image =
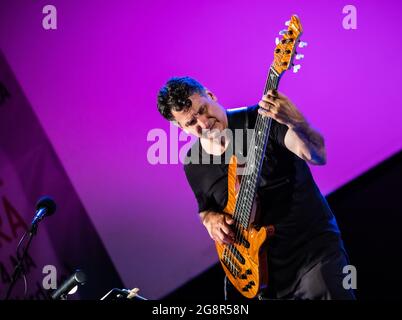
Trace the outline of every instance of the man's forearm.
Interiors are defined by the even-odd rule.
[[[302,150],[303,158],[309,162],[315,164],[322,165],[326,163],[326,153],[324,139],[322,135],[309,126],[308,122],[303,122],[289,129],[294,131],[297,136],[303,143]]]

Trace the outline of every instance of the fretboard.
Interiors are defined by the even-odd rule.
[[[269,136],[272,118],[268,117],[263,117],[258,112],[256,123],[247,154],[247,161],[245,171],[244,169],[239,192],[236,202],[235,210],[233,216],[235,221],[247,229],[249,227],[251,212],[257,188],[259,181],[260,173],[264,157]],[[280,78],[271,66],[265,85],[264,91],[264,95],[270,90],[278,88],[279,80]]]

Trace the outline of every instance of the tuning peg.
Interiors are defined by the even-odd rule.
[[[277,37],[276,36],[275,43],[277,45],[280,43],[280,39]]]
[[[281,30],[279,33],[279,35],[284,35],[288,33],[288,30],[284,29],[285,30]]]
[[[289,20],[285,22],[285,25],[288,26],[290,25],[290,20]]]
[[[295,58],[297,59],[295,60],[300,60],[304,58],[304,55],[302,54],[296,54]]]
[[[301,66],[299,63],[298,65],[294,65],[293,68],[293,72],[296,73],[300,70]]]
[[[307,42],[300,41],[298,46],[299,48],[303,48],[307,46],[308,45]]]

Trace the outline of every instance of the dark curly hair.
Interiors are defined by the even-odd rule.
[[[161,88],[158,94],[158,99],[157,104],[158,110],[164,118],[170,121],[174,121],[174,117],[172,114],[172,110],[180,112],[180,111],[187,110],[191,107],[192,103],[189,97],[195,93],[197,93],[201,95],[205,95],[205,87],[195,80],[189,77],[174,77],[169,79],[165,86]]]

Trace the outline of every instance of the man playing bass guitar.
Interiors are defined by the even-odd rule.
[[[216,96],[197,81],[189,77],[171,78],[160,91],[158,97],[158,110],[167,119],[174,122],[187,132],[200,138],[190,150],[184,169],[189,183],[197,199],[200,218],[212,239],[221,245],[230,245],[234,243],[236,234],[232,227],[234,223],[233,216],[223,212],[228,200],[228,164],[222,160],[231,142],[220,134],[226,129],[255,128],[258,116],[270,117],[272,121],[268,140],[258,182],[257,195],[259,199],[260,224],[273,226],[272,233],[263,249],[267,251],[268,286],[258,294],[260,298],[279,299],[354,299],[353,290],[342,287],[345,275],[342,271],[348,260],[335,218],[328,205],[315,183],[306,162],[316,165],[324,165],[326,161],[326,154],[323,136],[313,129],[293,103],[284,95],[274,90],[268,91],[257,105],[232,111],[226,110],[219,104]],[[225,289],[227,299],[243,296],[227,280]]]

